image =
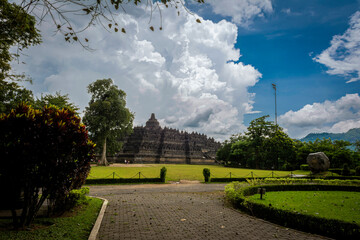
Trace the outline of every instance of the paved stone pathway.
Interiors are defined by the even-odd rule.
[[[191,239],[259,239],[326,239],[326,238],[282,227],[247,215],[225,206],[223,199],[223,191],[225,184],[165,184],[161,185],[146,184],[142,185],[98,186],[90,186],[90,195],[99,196],[110,200],[102,222],[97,239],[102,240],[131,239],[144,239],[148,240],[157,239],[170,240]]]

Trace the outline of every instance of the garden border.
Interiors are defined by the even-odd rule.
[[[338,239],[360,239],[360,225],[355,223],[351,223],[339,220],[321,218],[319,217],[292,212],[288,210],[284,210],[249,201],[246,197],[257,193],[259,187],[265,187],[267,192],[276,191],[351,191],[360,192],[360,186],[328,185],[305,185],[296,184],[292,185],[260,185],[242,188],[238,192],[231,196],[229,184],[226,188],[226,196],[234,206],[234,207],[260,218],[285,226],[308,232],[315,233]]]

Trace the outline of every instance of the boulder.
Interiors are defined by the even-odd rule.
[[[322,152],[317,152],[315,153],[310,153],[307,158],[307,163],[309,166],[309,167],[313,174],[314,173],[324,172],[328,170],[330,166],[330,162],[328,157]]]

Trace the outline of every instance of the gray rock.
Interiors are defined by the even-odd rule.
[[[328,170],[330,166],[330,162],[328,157],[322,152],[317,152],[315,153],[310,153],[307,158],[307,163],[309,166],[309,167],[313,174],[314,173],[324,172]]]

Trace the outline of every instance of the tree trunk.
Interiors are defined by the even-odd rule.
[[[110,165],[109,164],[106,158],[106,136],[105,138],[103,148],[102,155],[100,161],[98,165],[106,166]]]

